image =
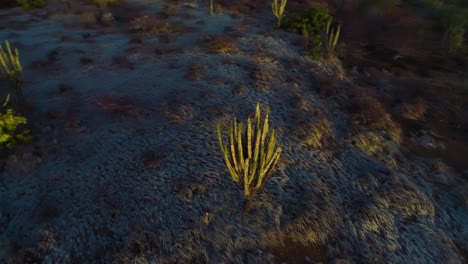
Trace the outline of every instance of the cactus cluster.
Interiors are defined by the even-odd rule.
[[[249,212],[252,206],[252,199],[258,189],[262,187],[272,172],[279,159],[282,148],[282,145],[277,146],[276,133],[273,129],[269,134],[269,108],[267,108],[262,127],[261,122],[260,105],[257,103],[254,120],[248,118],[246,127],[241,123],[237,123],[236,119],[232,120],[229,129],[229,146],[223,143],[220,125],[217,125],[217,132],[220,146],[224,157],[225,163],[233,180],[244,189],[244,195],[246,199],[245,210]]]
[[[0,45],[0,73],[6,76],[16,93],[19,102],[23,104],[24,100],[22,93],[22,89],[24,86],[24,81],[22,71],[22,67],[19,58],[19,53],[18,49],[14,49],[14,53],[7,39],[5,42],[6,49],[6,53],[1,44]]]
[[[340,33],[341,27],[339,24],[335,32],[335,28],[330,29],[330,28],[332,21],[332,17],[330,17],[325,27],[324,32],[324,42],[327,53],[329,56],[332,55],[337,44]]]

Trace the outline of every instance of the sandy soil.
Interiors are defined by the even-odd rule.
[[[35,139],[33,144],[21,146],[4,161],[0,177],[0,263],[369,263],[465,263],[468,250],[468,207],[467,179],[440,159],[422,158],[402,147],[403,133],[391,116],[366,114],[343,110],[343,106],[361,96],[353,78],[336,64],[316,62],[307,57],[298,42],[302,39],[292,34],[272,29],[275,22],[267,3],[261,12],[244,14],[227,10],[210,17],[205,1],[134,1],[144,7],[113,12],[117,21],[104,25],[99,22],[85,28],[83,13],[100,11],[92,6],[74,7],[73,11],[57,7],[29,12],[18,9],[0,10],[0,40],[6,40],[19,49],[27,83],[24,94],[32,109],[26,114]],[[242,191],[231,179],[225,167],[216,136],[215,125],[220,122],[225,125],[234,117],[244,121],[252,114],[257,101],[271,108],[271,126],[277,129],[284,148],[278,168],[255,198],[252,213],[244,213]],[[176,8],[176,14],[157,16],[158,21],[167,23],[177,32],[145,34],[132,31],[128,19],[159,13],[167,4]]]

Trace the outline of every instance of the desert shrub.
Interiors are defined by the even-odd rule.
[[[233,39],[225,36],[209,36],[202,41],[206,42],[206,45],[210,53],[221,54],[229,54],[236,51],[237,49],[236,45]]]
[[[0,112],[0,154],[4,154],[9,151],[13,149],[20,144],[29,142],[31,141],[31,137],[28,130],[21,130],[18,128],[22,125],[27,123],[27,119],[19,114],[15,113],[13,109],[7,106],[9,99],[9,95],[3,105],[2,112]]]
[[[97,15],[94,11],[90,10],[86,10],[88,11],[84,11],[80,16],[80,21],[83,26],[87,28],[92,27],[96,25],[98,21],[97,19]]]
[[[43,0],[16,0],[18,4],[22,6],[24,9],[29,10],[39,8],[41,8],[45,6],[45,1]]]
[[[354,144],[358,149],[367,155],[370,156],[374,155],[374,154],[383,152],[385,147],[387,143],[379,134],[374,132],[368,131],[357,135],[353,138]]]
[[[326,27],[327,23],[331,17],[327,8],[327,7],[321,5],[317,5],[309,8],[302,12],[289,14],[285,15],[282,20],[280,27],[284,30],[309,37],[310,35],[312,38],[311,42],[307,42],[310,46],[311,52],[311,57],[318,58],[323,43],[322,42],[320,34],[322,29]]]
[[[167,22],[163,22],[156,18],[152,16],[145,16],[134,19],[130,23],[130,28],[134,31],[148,36],[162,34],[166,34],[175,33],[181,30],[181,26],[179,25],[171,24]]]
[[[309,123],[305,124],[298,129],[294,134],[299,139],[302,146],[314,148],[324,148],[334,137],[333,125],[325,118],[313,123]]]

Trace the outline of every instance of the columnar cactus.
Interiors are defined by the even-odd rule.
[[[14,49],[14,54],[7,39],[5,42],[6,49],[6,53],[1,44],[0,45],[0,62],[1,66],[0,68],[0,72],[7,77],[16,93],[19,101],[21,104],[24,101],[22,93],[22,89],[24,86],[24,81],[22,71],[22,67],[19,58],[19,54],[18,49]]]
[[[217,133],[221,150],[224,155],[225,163],[232,178],[236,183],[243,187],[246,200],[245,207],[245,211],[250,212],[252,205],[252,199],[258,189],[262,187],[273,171],[279,159],[282,148],[282,145],[277,146],[276,137],[276,133],[273,129],[270,134],[268,121],[269,113],[269,108],[267,108],[265,118],[263,122],[263,127],[260,126],[260,105],[257,103],[255,116],[252,125],[252,120],[248,117],[246,129],[242,123],[237,123],[236,119],[232,120],[229,129],[229,146],[223,143],[220,126],[218,123],[217,128]]]
[[[332,55],[337,44],[340,33],[341,27],[339,24],[337,28],[336,33],[334,28],[331,29],[331,31],[330,31],[330,27],[332,20],[332,18],[330,18],[327,23],[325,28],[324,35],[324,42],[328,55]]]
[[[277,19],[277,27],[279,28],[281,25],[281,19],[283,18],[286,4],[287,2],[287,0],[281,0],[280,4],[279,2],[278,4],[278,0],[274,0],[272,3],[272,11],[275,16]]]

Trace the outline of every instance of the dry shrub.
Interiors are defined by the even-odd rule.
[[[400,216],[403,220],[414,222],[415,220],[420,221],[424,219],[429,220],[433,219],[435,216],[435,208],[433,204],[427,196],[422,192],[415,188],[411,187],[396,187],[398,188],[393,188],[386,193],[376,198],[377,203],[381,204],[396,211]]]
[[[368,156],[372,157],[376,155],[383,154],[391,155],[397,151],[393,142],[385,139],[382,134],[377,132],[371,131],[367,131],[365,132],[359,133],[351,138],[349,141],[359,150]]]
[[[97,12],[93,10],[87,10],[80,14],[80,22],[83,26],[87,28],[91,28],[96,26],[98,21],[97,16]]]
[[[189,69],[185,77],[186,78],[192,81],[197,81],[202,80],[205,75],[205,74],[207,67],[203,65],[199,64],[192,64],[189,68]]]
[[[172,123],[178,124],[182,124],[188,121],[193,119],[198,109],[193,105],[187,102],[181,95],[176,92],[171,92],[164,101],[161,107],[164,114],[167,119]]]
[[[297,137],[300,141],[302,146],[314,148],[324,148],[334,137],[334,132],[333,125],[326,118],[322,118],[315,122],[307,123],[300,125],[298,129],[294,133],[295,137]]]
[[[413,103],[404,103],[400,108],[400,112],[402,116],[403,117],[407,119],[414,120],[423,120],[428,109],[428,106],[426,102],[422,100],[418,100],[417,102]]]
[[[338,78],[336,79],[342,80],[345,78],[346,74],[345,70],[339,58],[334,55],[329,55],[331,56],[326,56],[324,57],[320,60],[314,60],[313,63],[314,67],[319,70],[322,74],[324,73],[329,76],[333,78]]]
[[[354,98],[349,105],[348,110],[358,122],[363,125],[368,125],[373,123],[379,120],[383,116],[387,114],[387,112],[383,104],[376,98],[372,96],[368,95],[361,95],[363,96],[358,96]]]
[[[162,22],[158,19],[154,17],[148,16],[145,16],[135,19],[130,22],[130,27],[133,31],[147,35],[169,34],[179,32],[181,29],[179,25],[174,25],[166,22]]]
[[[275,72],[272,70],[259,65],[254,67],[253,68],[251,71],[255,80],[258,81],[266,82],[270,82],[274,80],[275,78]]]
[[[322,95],[327,96],[336,96],[340,94],[341,94],[342,90],[341,86],[339,83],[332,80],[331,80],[327,82],[320,83],[317,88],[319,93]]]
[[[292,102],[292,106],[295,108],[305,112],[311,112],[313,109],[309,101],[302,97],[297,96],[299,97],[295,97]]]
[[[225,36],[212,36],[205,39],[203,41],[208,50],[208,52],[218,54],[230,54],[237,51],[238,49],[233,39]]]
[[[159,13],[162,17],[167,19],[168,18],[177,15],[179,11],[179,7],[177,6],[173,6],[167,5],[163,7],[162,8]]]

